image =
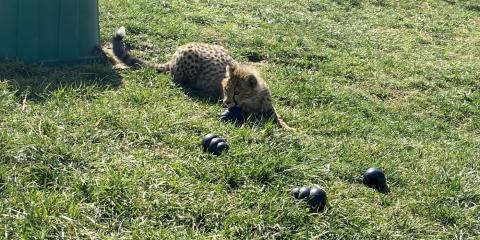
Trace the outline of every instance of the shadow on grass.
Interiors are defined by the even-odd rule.
[[[122,76],[112,66],[108,60],[101,58],[99,60],[90,64],[50,66],[34,65],[28,65],[17,62],[4,62],[0,63],[0,81],[5,81],[9,84],[12,91],[15,91],[17,96],[35,101],[42,101],[49,98],[56,90],[63,88],[74,88],[78,89],[92,87],[100,91],[118,88],[122,83]]]
[[[480,12],[480,4],[467,4],[469,5],[465,6],[466,9],[471,11]]]
[[[480,3],[470,0],[459,1],[451,0],[443,0],[443,1],[453,5],[457,5],[469,11],[478,12],[480,12]]]
[[[199,101],[199,102],[207,104],[221,104],[222,100],[222,98],[216,98],[203,94],[201,90],[194,89],[183,86],[179,84],[175,84],[176,86],[180,88],[185,95],[189,98],[193,100]]]
[[[242,119],[223,119],[221,118],[221,114],[218,114],[218,120],[221,121],[225,122],[227,124],[232,124],[238,127],[255,128],[260,127],[258,128],[262,128],[267,125],[271,125],[274,127],[279,128],[283,128],[277,123],[276,122],[271,114],[242,114]],[[221,112],[224,113],[226,112]]]

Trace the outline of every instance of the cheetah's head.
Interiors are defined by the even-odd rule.
[[[265,82],[257,71],[251,67],[244,65],[239,65],[235,66],[226,66],[226,76],[222,83],[224,90],[224,96],[223,103],[225,107],[239,106],[245,113],[266,113],[273,110],[273,108],[270,93]]]

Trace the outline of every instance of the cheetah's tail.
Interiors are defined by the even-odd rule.
[[[126,65],[136,69],[143,67],[155,68],[159,72],[168,72],[169,70],[168,64],[151,64],[134,56],[132,56],[126,48],[124,41],[123,41],[126,36],[126,29],[122,26],[116,30],[114,35],[112,39],[112,50],[116,57],[120,60]]]
[[[279,116],[276,110],[273,110],[273,118],[275,122],[276,123],[281,127],[287,130],[292,131],[296,131],[296,129],[291,127],[287,125],[285,121]]]

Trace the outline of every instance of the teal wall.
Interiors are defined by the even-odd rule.
[[[65,62],[76,61],[92,58],[95,46],[99,44],[98,0],[0,0],[0,60],[19,60],[31,63]]]

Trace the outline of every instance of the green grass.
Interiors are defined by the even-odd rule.
[[[217,118],[222,106],[189,97],[166,76],[147,70],[117,72],[102,64],[81,66],[45,68],[12,63],[0,65],[0,238],[225,238],[240,239],[263,238],[301,239],[310,238],[345,239],[478,239],[480,235],[480,4],[477,0],[407,0],[403,1],[375,0],[305,0],[295,1],[273,0],[244,1],[224,0],[198,1],[110,0],[100,2],[102,41],[107,42],[116,27],[125,26],[129,32],[128,42],[144,58],[158,62],[166,60],[178,45],[193,41],[225,45],[239,61],[262,60],[262,69],[271,89],[276,107],[289,125],[298,129],[302,133],[291,133],[268,123],[249,122],[242,127],[222,123]],[[311,213],[305,204],[292,200],[288,193],[293,186],[311,186],[316,184],[327,190],[329,201],[324,213]],[[372,165],[385,169],[391,190],[387,195],[361,185],[362,172]],[[228,138],[232,151],[219,157],[203,153],[199,145],[202,136],[212,132]]]

